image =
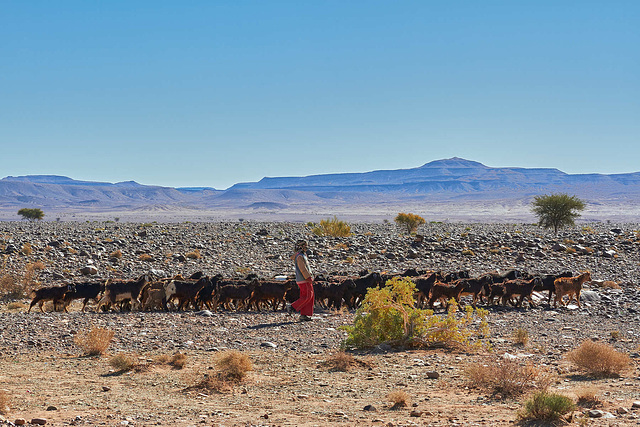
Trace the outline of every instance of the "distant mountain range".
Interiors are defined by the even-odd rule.
[[[38,207],[50,210],[89,209],[93,211],[131,210],[152,207],[217,210],[234,209],[277,211],[291,209],[303,212],[338,207],[383,205],[398,206],[405,204],[443,202],[455,202],[528,201],[535,195],[565,192],[596,203],[613,202],[620,204],[640,201],[640,172],[621,174],[568,174],[556,169],[544,168],[493,168],[474,161],[457,158],[432,161],[416,168],[393,170],[381,170],[363,173],[326,174],[301,177],[266,177],[257,182],[239,183],[225,190],[202,187],[178,188],[142,185],[133,181],[110,183],[75,180],[67,177],[49,175],[11,176],[0,179],[0,208],[5,210],[23,207]]]

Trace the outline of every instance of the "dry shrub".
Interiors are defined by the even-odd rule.
[[[552,380],[547,372],[535,366],[531,363],[521,364],[514,360],[501,360],[497,362],[491,362],[486,364],[480,363],[472,364],[465,369],[465,374],[471,386],[483,389],[497,396],[506,397],[520,395],[533,388],[546,389]]]
[[[109,257],[113,259],[121,259],[123,255],[121,251],[121,250],[118,249],[110,253]]]
[[[240,382],[253,367],[251,360],[248,356],[238,351],[231,350],[223,353],[220,356],[216,361],[216,364],[220,378],[232,382]]]
[[[201,380],[193,386],[186,388],[185,391],[211,392],[218,393],[225,393],[230,392],[234,389],[231,383],[222,379],[217,376],[210,376],[205,374],[203,379]]]
[[[186,364],[187,358],[186,354],[178,352],[176,352],[168,361],[167,363],[172,366],[176,369],[183,369]]]
[[[582,388],[576,392],[577,400],[577,404],[582,407],[587,408],[594,408],[599,406],[603,403],[598,396],[598,388],[591,386],[587,386]]]
[[[7,305],[7,310],[13,311],[18,310],[26,309],[28,306],[25,304],[21,302],[12,302],[8,304]]]
[[[29,242],[25,242],[27,243],[24,243],[22,249],[21,248],[21,253],[28,256],[31,255],[33,250],[31,245]]]
[[[514,331],[513,335],[514,343],[522,346],[526,346],[528,344],[529,338],[529,334],[527,330],[523,328],[518,328]]]
[[[140,255],[139,256],[139,260],[147,262],[151,262],[154,260],[153,256],[149,254],[144,253]]]
[[[0,415],[7,415],[10,411],[10,402],[11,400],[9,395],[7,391],[5,390],[0,390]]]
[[[409,406],[408,405],[410,400],[409,395],[405,391],[401,390],[394,390],[387,395],[388,400],[392,405],[391,409],[397,409]]]
[[[370,365],[363,361],[357,359],[352,355],[343,351],[339,351],[334,353],[325,361],[320,363],[320,366],[325,367],[331,372],[348,372],[351,368],[358,367],[368,368]]]
[[[586,340],[577,348],[566,354],[566,358],[578,367],[586,370],[589,374],[602,377],[619,376],[620,372],[629,366],[631,362],[630,357],[626,354],[618,352],[611,346],[607,344]]]
[[[137,364],[137,360],[133,356],[122,354],[117,355],[112,357],[109,361],[110,366],[111,366],[118,371],[122,372],[129,371],[133,370]]]
[[[25,290],[23,285],[18,281],[14,275],[9,274],[5,274],[0,277],[0,293],[6,298],[12,299],[15,298],[22,298],[25,294]]]
[[[202,257],[201,253],[200,253],[199,249],[195,249],[195,250],[186,254],[185,255],[186,258],[193,259],[201,259]]]
[[[84,332],[78,333],[74,339],[74,343],[84,352],[84,355],[91,356],[101,355],[106,351],[114,335],[114,332],[110,330],[101,328],[92,328],[89,333]]]

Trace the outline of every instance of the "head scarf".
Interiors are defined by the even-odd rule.
[[[309,246],[305,240],[298,240],[295,245],[295,250],[297,251],[301,251],[305,249],[303,248]]]

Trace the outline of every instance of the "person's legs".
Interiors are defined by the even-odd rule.
[[[303,316],[312,316],[313,312],[314,300],[313,283],[310,281],[306,281],[302,282],[297,282],[300,289],[300,298],[290,305]]]

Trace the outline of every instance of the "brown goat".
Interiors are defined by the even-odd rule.
[[[554,308],[559,301],[564,307],[563,298],[566,295],[570,296],[567,304],[571,302],[574,295],[577,301],[578,307],[581,307],[580,302],[580,294],[582,289],[582,285],[586,282],[591,281],[591,277],[590,272],[587,271],[575,277],[564,278],[559,278],[554,281],[555,293]]]
[[[67,292],[71,291],[74,289],[73,285],[65,285],[61,286],[46,287],[36,290],[32,291],[33,298],[30,305],[28,312],[30,312],[31,308],[37,303],[39,303],[40,312],[44,312],[43,307],[44,302],[50,300],[53,302],[54,310],[55,312],[58,303],[62,303]],[[63,305],[64,312],[67,312],[66,305]]]
[[[452,298],[454,298],[456,302],[460,302],[460,296],[464,288],[465,284],[462,282],[454,282],[454,285],[447,285],[441,282],[437,282],[431,287],[430,297],[428,303],[431,308],[437,300],[440,300],[445,308],[448,308],[448,301]]]
[[[502,296],[502,304],[506,305],[507,301],[511,302],[512,295],[521,295],[515,306],[518,307],[522,306],[524,299],[527,299],[531,308],[535,307],[535,304],[533,303],[532,294],[535,286],[539,286],[542,283],[540,278],[537,277],[530,280],[518,279],[508,280],[503,283],[504,287],[504,293]]]

